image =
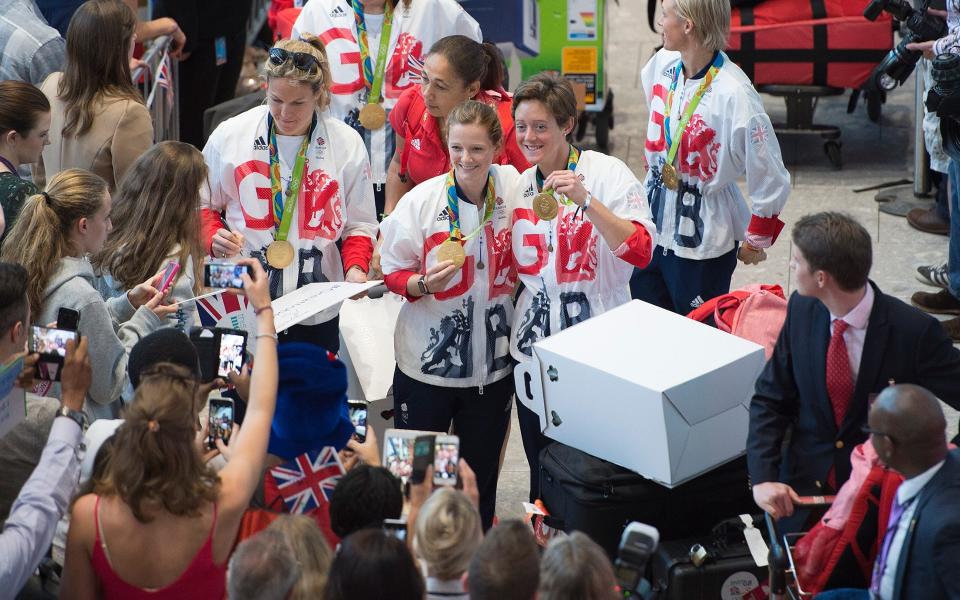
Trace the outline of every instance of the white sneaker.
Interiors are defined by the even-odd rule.
[[[925,284],[931,286],[945,289],[949,289],[948,265],[945,261],[942,265],[922,265],[916,267],[916,279]]]

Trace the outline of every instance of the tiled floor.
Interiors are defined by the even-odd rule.
[[[782,217],[788,226],[803,214],[824,210],[843,210],[857,217],[870,232],[874,242],[874,265],[872,277],[883,291],[908,301],[911,293],[923,287],[914,279],[913,268],[916,264],[942,261],[946,258],[947,242],[945,237],[921,233],[910,228],[904,219],[880,212],[873,191],[858,193],[854,189],[912,177],[914,90],[912,77],[905,86],[890,95],[879,124],[870,123],[862,103],[852,115],[846,112],[849,95],[821,99],[817,112],[817,122],[840,125],[842,129],[843,169],[834,171],[826,160],[820,139],[808,137],[781,137],[780,142],[785,163],[791,174],[794,189]],[[659,35],[651,32],[646,24],[645,3],[625,1],[619,4],[608,2],[609,32],[607,52],[608,75],[616,96],[615,128],[611,134],[611,153],[625,161],[642,180],[644,172],[643,151],[647,113],[638,73],[660,43]],[[528,471],[515,418],[498,489],[498,515],[502,518],[520,516],[521,503],[527,499]],[[739,266],[734,276],[733,288],[752,283],[779,283],[789,292],[791,284],[788,263],[790,252],[789,236],[786,232],[777,245],[768,252],[768,260],[757,266]],[[765,106],[774,122],[786,119],[782,100],[764,95]],[[951,434],[957,431],[957,413],[947,408]],[[585,143],[592,141],[589,132]]]

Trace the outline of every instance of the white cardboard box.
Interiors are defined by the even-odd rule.
[[[636,472],[671,488],[741,455],[745,449],[749,418],[748,404],[764,362],[764,347],[641,301],[632,301],[534,344],[532,360],[516,367],[517,398],[540,417],[541,429],[546,436]]]

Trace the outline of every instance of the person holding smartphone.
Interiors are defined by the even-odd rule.
[[[44,325],[55,321],[61,307],[72,308],[80,313],[78,332],[90,340],[94,376],[87,395],[85,410],[92,419],[115,417],[127,378],[128,352],[140,338],[165,325],[167,317],[177,309],[163,304],[163,294],[156,289],[160,277],[151,277],[123,294],[105,301],[95,287],[95,274],[86,256],[100,251],[112,227],[110,216],[112,201],[106,182],[95,174],[79,169],[69,169],[54,175],[45,192],[30,197],[24,205],[20,217],[4,241],[0,253],[4,261],[20,263],[26,267],[28,274],[28,295],[35,324]]]
[[[215,259],[230,259],[243,253],[260,261],[270,279],[270,293],[274,299],[310,283],[330,281],[366,282],[377,226],[369,161],[362,139],[353,129],[326,111],[331,99],[331,75],[326,50],[318,39],[280,41],[272,48],[264,69],[267,85],[267,105],[256,107],[220,124],[210,137],[203,151],[210,172],[211,192],[201,211],[204,243]],[[339,348],[338,308],[332,307],[282,332],[282,342],[314,342],[335,353]]]
[[[510,257],[510,214],[505,202],[519,178],[513,166],[492,164],[505,139],[495,108],[481,102],[468,101],[454,108],[447,118],[449,151],[454,169],[424,182],[407,194],[383,224],[382,264],[388,289],[407,298],[398,318],[395,337],[396,368],[393,383],[396,428],[447,432],[452,422],[461,442],[461,454],[477,471],[484,527],[489,527],[494,516],[499,457],[510,416],[509,406],[513,395],[512,364],[508,346],[513,305],[511,299],[516,277]]]

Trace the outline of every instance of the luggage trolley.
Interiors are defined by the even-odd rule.
[[[588,124],[593,124],[596,142],[601,151],[607,152],[609,148],[609,134],[614,125],[613,91],[609,88],[605,70],[606,66],[607,6],[610,0],[539,0],[540,51],[538,56],[521,59],[522,76],[524,80],[542,71],[551,71],[561,74],[573,83],[578,96],[578,103],[582,108],[575,140],[580,141],[585,136]]]

